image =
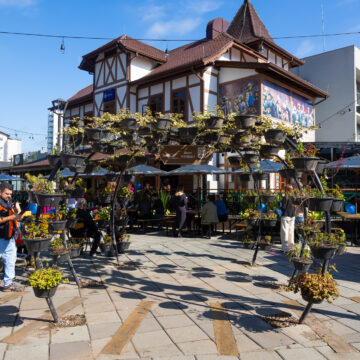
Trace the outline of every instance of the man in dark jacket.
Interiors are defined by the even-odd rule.
[[[4,286],[3,291],[22,291],[21,287],[17,286],[13,281],[15,277],[15,266],[17,254],[16,246],[14,236],[18,226],[17,220],[18,221],[22,220],[23,216],[19,214],[21,213],[20,207],[17,202],[14,210],[11,202],[13,186],[6,182],[4,182],[0,184],[0,256],[4,263]]]

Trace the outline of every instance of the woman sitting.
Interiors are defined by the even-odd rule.
[[[211,194],[207,196],[206,202],[202,209],[201,214],[201,221],[202,225],[204,224],[208,226],[208,236],[210,239],[211,235],[211,226],[219,222],[219,220],[217,214],[217,208],[215,204],[215,195]]]

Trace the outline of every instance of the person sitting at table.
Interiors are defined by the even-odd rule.
[[[206,199],[206,202],[201,211],[201,224],[207,224],[208,226],[209,232],[209,236],[211,233],[212,224],[215,224],[219,222],[218,216],[217,213],[217,208],[215,204],[215,195],[211,194],[209,194]]]
[[[147,196],[144,192],[139,203],[137,212],[138,216],[138,219],[149,219],[151,218],[151,214],[149,201]]]
[[[153,203],[152,208],[152,218],[163,218],[165,213],[163,204],[159,197],[158,193],[153,193],[152,196]]]
[[[219,222],[224,222],[228,220],[228,216],[226,207],[225,203],[221,199],[220,195],[216,195],[215,198],[215,204],[217,208],[217,214]]]

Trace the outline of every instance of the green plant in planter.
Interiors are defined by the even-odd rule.
[[[334,198],[345,200],[345,197],[341,191],[340,186],[336,184],[334,188],[328,189],[328,195]]]
[[[340,244],[341,243],[346,243],[346,233],[342,230],[340,231],[332,232],[330,235],[329,239],[331,244],[336,245]]]
[[[68,278],[63,278],[63,274],[59,269],[55,267],[50,267],[48,266],[40,270],[37,270],[29,276],[28,281],[33,288],[38,288],[44,290],[49,290],[54,287],[58,286],[59,284],[68,282]]]
[[[67,209],[66,218],[69,219],[76,219],[77,215],[77,209]]]
[[[107,234],[103,236],[103,241],[105,245],[111,245],[113,242],[113,240],[111,236]]]
[[[268,235],[265,235],[264,238],[264,242],[268,244],[272,243],[271,242],[272,236]]]
[[[222,118],[224,118],[224,114],[220,106],[216,105],[211,111],[209,106],[205,107],[207,108],[202,112],[195,112],[193,113],[193,117],[194,125],[200,128],[202,132],[203,131],[206,131],[206,120],[212,118],[210,117],[216,116]]]
[[[278,215],[274,212],[266,212],[268,213],[263,213],[263,219],[270,220],[274,220],[278,218]]]
[[[103,188],[100,192],[100,195],[107,196],[107,195],[111,195],[113,192],[113,188],[111,187],[107,187]]]
[[[78,144],[78,146],[82,144],[84,139],[84,129],[78,125],[79,126],[68,126],[64,127],[62,134],[65,136],[65,142],[64,149],[66,153],[75,153],[76,148],[76,144],[80,136],[81,140],[80,144]]]
[[[101,207],[98,209],[94,209],[92,212],[93,215],[96,220],[110,220],[111,210],[110,206],[106,206],[108,207]]]
[[[163,205],[165,211],[170,210],[170,206],[171,196],[169,192],[161,190],[158,191],[158,196]]]
[[[286,254],[286,256],[290,262],[292,258],[299,258],[301,253],[302,244],[299,242],[297,243],[296,243],[294,247],[292,247]],[[302,257],[304,259],[309,259],[310,261],[311,257],[310,252],[308,248],[304,248],[303,254]]]
[[[332,269],[336,271],[334,266],[329,267],[329,271],[322,275],[320,268],[316,273],[311,274],[307,273],[302,273],[294,279],[288,288],[296,293],[300,290],[302,294],[307,294],[311,298],[312,298],[316,301],[326,300],[330,303],[337,298],[340,294],[336,282],[333,278],[331,274]]]
[[[26,173],[25,176],[26,180],[29,182],[32,187],[32,190],[37,193],[45,193],[50,194],[54,193],[53,187],[54,187],[53,183],[48,181],[40,174],[37,176]]]
[[[42,239],[50,237],[47,220],[44,218],[40,218],[40,219],[37,223],[35,216],[29,216],[24,223],[23,236],[24,238],[29,239]]]
[[[52,249],[54,254],[60,254],[68,251],[63,243],[62,239],[59,237],[55,237],[50,241],[50,245]]]

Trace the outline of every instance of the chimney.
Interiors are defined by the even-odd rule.
[[[226,20],[220,17],[219,17],[209,21],[208,25],[207,23],[206,34],[206,38],[209,39],[214,39],[219,33],[224,32],[225,32],[229,24],[230,23]]]

